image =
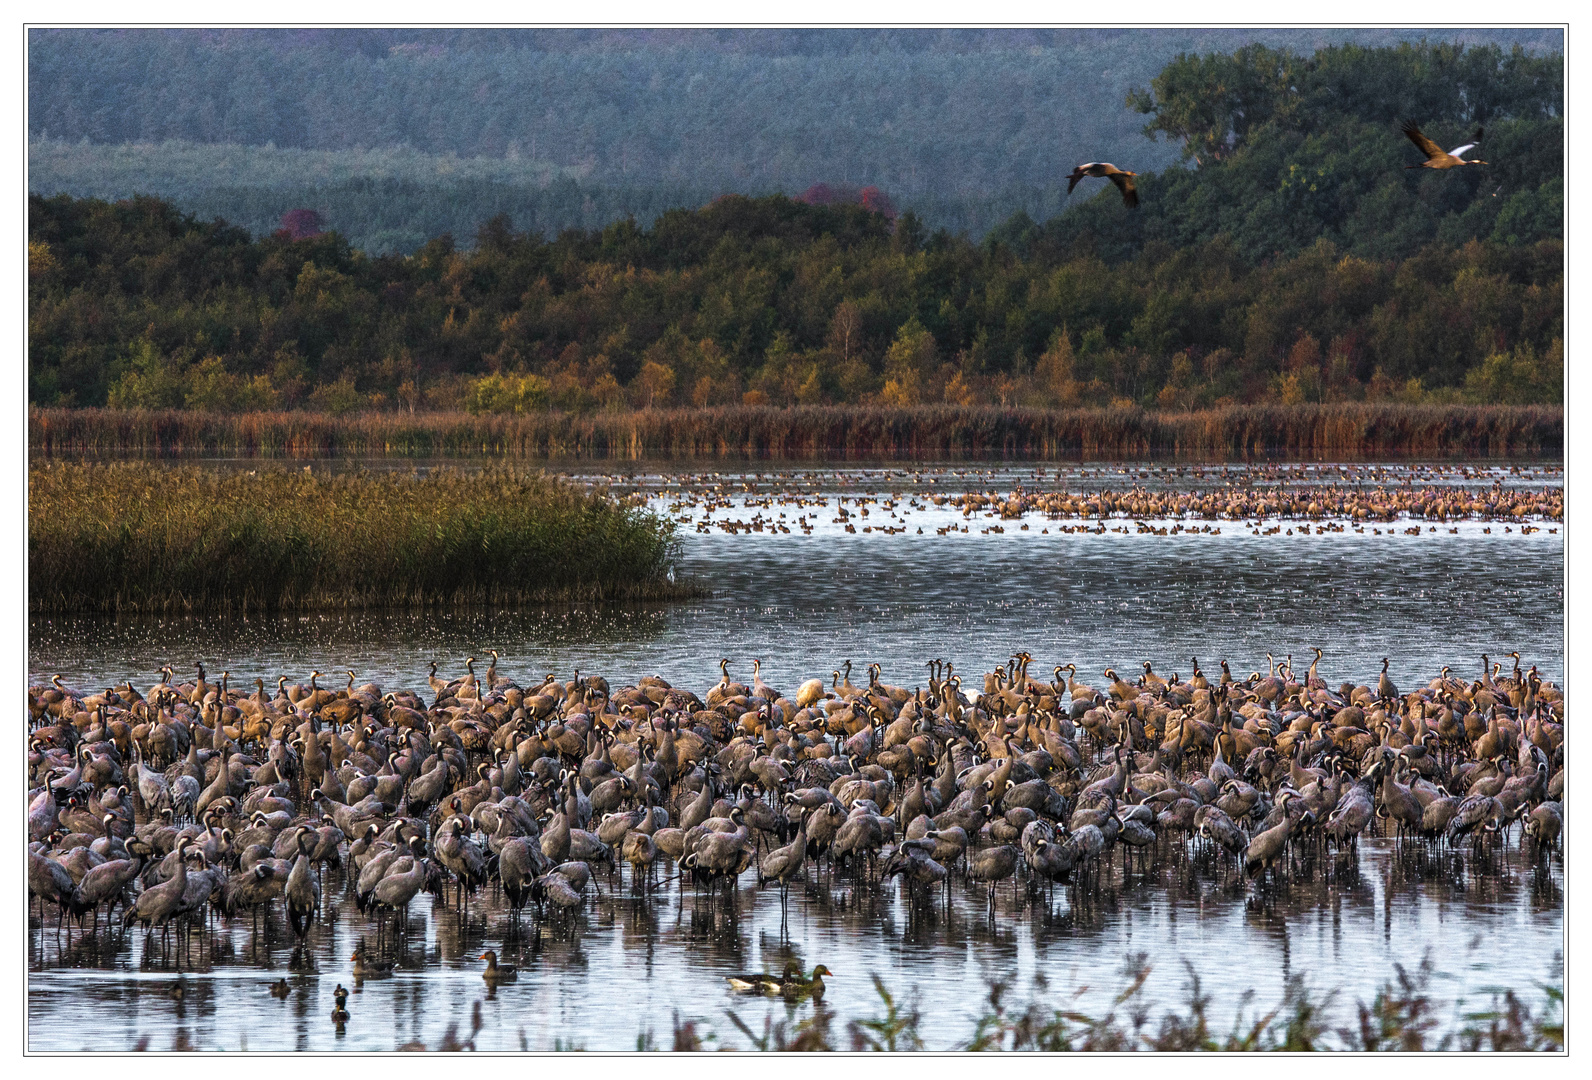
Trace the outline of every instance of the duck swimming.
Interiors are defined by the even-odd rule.
[[[497,983],[512,982],[517,980],[517,969],[513,966],[499,964],[496,952],[492,950],[488,950],[478,958],[487,961],[487,966],[483,973],[483,979],[489,983]]]
[[[736,992],[772,995],[780,993],[783,986],[787,981],[801,978],[800,970],[793,960],[787,963],[783,976],[777,977],[767,973],[744,974],[728,976],[727,980]]]
[[[825,992],[824,976],[833,977],[833,973],[826,966],[819,964],[814,967],[810,977],[803,977],[798,970],[788,972],[781,984],[780,991],[783,996],[794,999],[821,998]]]

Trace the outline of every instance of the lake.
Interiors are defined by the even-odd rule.
[[[196,661],[238,686],[323,671],[322,686],[357,680],[424,691],[430,661],[447,677],[463,674],[464,657],[501,653],[500,669],[527,687],[548,674],[601,673],[616,687],[653,673],[705,695],[727,657],[732,676],[750,683],[752,658],[762,659],[762,678],[791,694],[802,679],[879,662],[886,682],[926,686],[928,659],[952,659],[970,688],[1019,649],[1032,652],[1035,678],[1069,662],[1097,686],[1103,669],[1189,674],[1192,657],[1213,677],[1225,658],[1238,678],[1291,654],[1301,672],[1319,646],[1327,684],[1374,682],[1384,656],[1401,689],[1423,684],[1447,664],[1467,680],[1515,650],[1547,679],[1564,684],[1563,524],[1457,523],[1406,536],[1410,521],[1316,533],[1273,520],[1181,522],[1218,531],[1170,532],[1171,521],[1055,521],[1030,513],[1021,522],[934,505],[930,496],[968,491],[1176,489],[1283,483],[1539,488],[1563,484],[1559,465],[1393,466],[954,465],[737,467],[582,467],[577,474],[640,494],[682,522],[678,572],[702,579],[714,595],[691,603],[606,609],[327,613],[265,617],[31,619],[30,683],[56,675],[89,692],[130,678],[147,688],[163,663],[190,674]],[[1008,881],[989,915],[982,887],[958,883],[929,909],[913,904],[898,885],[858,890],[846,877],[793,889],[783,931],[778,893],[743,875],[734,911],[671,883],[643,903],[603,873],[575,927],[552,925],[507,944],[508,914],[484,893],[467,922],[423,893],[412,908],[407,971],[359,987],[343,1034],[328,1021],[334,983],[350,985],[349,950],[374,928],[350,906],[331,902],[296,969],[285,927],[256,940],[247,921],[216,924],[174,999],[175,968],[145,958],[141,938],[58,953],[52,932],[30,952],[29,1038],[31,1050],[126,1049],[146,1035],[157,1050],[179,1038],[214,1049],[390,1049],[415,1039],[435,1046],[451,1022],[468,1036],[472,1003],[482,998],[481,1048],[632,1049],[647,1030],[668,1046],[675,1003],[731,1044],[746,1044],[725,1009],[761,1032],[764,1018],[796,1020],[814,1008],[732,996],[722,978],[739,970],[781,969],[787,956],[833,969],[824,1006],[843,1020],[880,1011],[869,974],[917,1002],[927,1031],[966,1041],[994,978],[1027,992],[1037,974],[1096,1014],[1108,1010],[1127,954],[1150,954],[1150,1002],[1183,1003],[1187,961],[1213,996],[1213,1027],[1224,1034],[1246,988],[1269,1010],[1292,974],[1335,999],[1341,1023],[1402,964],[1435,958],[1431,987],[1439,1002],[1483,1006],[1487,987],[1512,986],[1535,1003],[1538,983],[1562,985],[1563,865],[1536,866],[1513,846],[1480,873],[1467,855],[1413,868],[1388,839],[1365,838],[1357,852],[1270,897],[1184,851],[1163,851],[1149,872],[1116,867],[1094,897],[1013,898]],[[520,979],[487,995],[476,957],[490,946],[523,967]],[[852,532],[864,504],[888,531]],[[792,531],[728,530],[758,517]],[[280,973],[293,985],[286,1002],[266,993]]]

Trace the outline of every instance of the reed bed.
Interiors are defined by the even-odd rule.
[[[438,469],[425,476],[359,473],[330,476],[278,467],[242,473],[135,463],[89,464],[55,462],[33,467],[29,476],[29,602],[32,612],[197,612],[669,599],[698,594],[700,587],[670,579],[677,550],[673,524],[634,505],[534,472],[503,467],[474,473]]]
[[[179,410],[29,409],[29,448],[47,455],[84,454],[148,455],[227,454],[295,457],[361,455],[647,458],[945,458],[986,456],[1115,459],[1161,456],[1208,458],[1562,457],[1562,406],[1478,406],[1344,403],[1290,406],[1259,405],[1186,412],[1149,411],[1127,408],[1056,410],[1021,407],[931,405],[911,407],[802,406],[791,408],[744,406],[576,414],[557,412],[502,416],[455,413],[370,413],[340,417],[308,412],[208,413]]]

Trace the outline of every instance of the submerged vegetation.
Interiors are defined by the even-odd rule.
[[[674,533],[672,524],[631,504],[537,473],[502,468],[473,474],[440,469],[423,476],[358,473],[331,475],[277,468],[242,473],[130,463],[99,465],[52,463],[30,469],[28,535],[29,604],[32,611],[189,612],[660,599],[693,594],[693,585],[673,582]]]
[[[278,456],[380,455],[640,458],[645,457],[922,458],[995,455],[1047,458],[1182,455],[1221,458],[1256,456],[1311,457],[1557,457],[1563,453],[1563,409],[1558,406],[1455,406],[1342,403],[1329,405],[1237,406],[1186,412],[939,405],[902,407],[738,406],[586,413],[551,411],[518,415],[450,413],[364,413],[339,417],[302,411],[235,414],[196,411],[34,408],[29,413],[29,448],[47,454],[232,454]]]

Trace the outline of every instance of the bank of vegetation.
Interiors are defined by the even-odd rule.
[[[1465,406],[1341,403],[1321,405],[1238,406],[1192,411],[1151,411],[1135,408],[1072,410],[968,405],[771,407],[754,405],[577,413],[558,410],[520,414],[370,412],[341,416],[303,411],[235,414],[186,410],[30,408],[29,448],[45,457],[84,455],[125,456],[235,455],[269,457],[404,456],[559,458],[899,458],[1022,457],[1043,459],[1156,457],[1333,459],[1421,457],[1556,458],[1563,453],[1563,409],[1558,406]]]
[[[278,467],[242,472],[136,463],[83,464],[54,462],[33,467],[29,473],[28,562],[30,611],[45,613],[82,611],[192,613],[668,599],[691,595],[697,587],[672,580],[676,545],[672,524],[632,504],[539,473],[503,468],[471,473],[441,469],[425,474],[322,473]]]

